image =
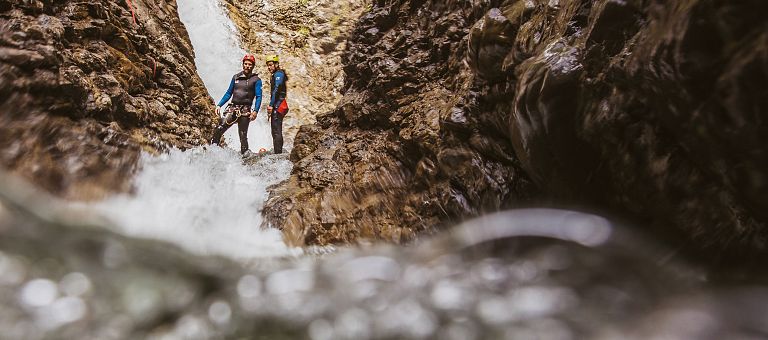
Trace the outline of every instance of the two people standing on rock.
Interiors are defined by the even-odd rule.
[[[262,81],[253,71],[256,59],[252,54],[246,54],[242,59],[243,71],[239,72],[232,76],[229,88],[216,106],[216,112],[220,117],[220,123],[215,129],[210,143],[219,145],[221,138],[226,130],[237,122],[241,149],[241,154],[245,156],[250,152],[247,137],[249,123],[257,118],[262,99]],[[282,135],[282,121],[288,110],[285,100],[287,94],[286,77],[285,72],[279,68],[278,56],[272,55],[266,58],[268,70],[272,73],[270,102],[267,111],[271,126],[274,148],[274,153],[282,153],[283,140]],[[222,113],[222,107],[231,100],[230,104]]]

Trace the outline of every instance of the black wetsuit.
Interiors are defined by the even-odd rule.
[[[225,111],[219,124],[214,131],[213,136],[210,143],[218,145],[222,136],[226,130],[236,122],[238,123],[238,130],[241,148],[241,153],[245,153],[249,149],[247,137],[248,128],[250,121],[249,115],[251,111],[258,112],[262,99],[262,84],[261,80],[257,75],[253,73],[246,75],[241,71],[233,76],[227,91],[217,106],[223,106],[231,98],[232,102]]]
[[[278,154],[282,153],[283,143],[282,126],[283,118],[288,112],[278,113],[278,109],[287,96],[287,76],[283,69],[279,69],[272,73],[270,86],[271,90],[270,105],[273,109],[271,116],[271,132],[273,140],[274,153]]]

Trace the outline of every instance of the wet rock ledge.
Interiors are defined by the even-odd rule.
[[[116,0],[112,1],[0,1],[0,165],[57,195],[69,198],[92,199],[109,192],[128,190],[130,178],[141,150],[156,152],[170,146],[185,148],[203,143],[213,123],[210,100],[194,66],[194,54],[185,29],[178,18],[175,1]]]
[[[764,258],[767,253],[768,133],[763,117],[768,108],[768,52],[768,18],[768,4],[759,0],[734,3],[703,1],[423,1],[376,1],[359,22],[345,53],[346,90],[340,106],[299,131],[291,157],[296,165],[291,179],[277,190],[268,208],[274,224],[282,226],[296,243],[353,242],[363,237],[403,242],[431,226],[487,211],[534,203],[594,211],[644,226],[652,234],[709,261]]]

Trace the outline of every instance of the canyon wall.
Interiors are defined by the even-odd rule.
[[[154,153],[170,147],[186,148],[204,143],[214,124],[211,101],[195,69],[194,52],[185,29],[177,16],[176,1],[66,1],[36,0],[32,1],[0,1],[0,155],[0,164],[4,170],[18,175],[59,196],[80,199],[96,199],[110,192],[130,190],[130,180],[142,150]]]
[[[767,132],[762,113],[768,109],[768,89],[763,85],[768,75],[768,21],[761,15],[768,7],[764,2],[662,1],[376,1],[359,22],[345,54],[346,91],[338,108],[318,117],[318,123],[300,129],[291,157],[297,163],[291,179],[276,192],[267,213],[298,243],[344,242],[364,238],[404,241],[419,231],[487,211],[532,204],[566,207],[597,212],[637,225],[678,248],[710,261],[752,258],[766,254]]]

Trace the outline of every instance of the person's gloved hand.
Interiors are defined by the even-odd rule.
[[[221,110],[221,107],[217,106],[215,108],[215,112],[220,118],[224,118],[223,117]]]

